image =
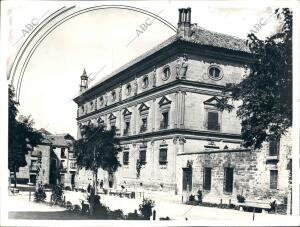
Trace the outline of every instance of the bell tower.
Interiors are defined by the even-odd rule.
[[[191,8],[180,8],[179,11],[179,19],[178,24],[177,35],[184,38],[189,37],[191,33]]]
[[[88,77],[86,73],[86,70],[84,69],[82,74],[80,78],[81,78],[80,88],[80,92],[82,92],[88,88]]]

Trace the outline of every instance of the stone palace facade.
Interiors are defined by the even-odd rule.
[[[142,187],[146,189],[167,191],[177,194],[188,192],[196,194],[199,189],[203,192],[204,198],[229,199],[236,199],[237,194],[241,194],[250,199],[271,199],[276,198],[282,201],[288,196],[289,180],[288,164],[291,160],[291,146],[290,135],[286,136],[279,141],[267,142],[261,150],[252,150],[241,147],[241,126],[235,110],[231,112],[220,111],[215,107],[219,101],[218,97],[227,83],[238,83],[247,73],[247,66],[253,62],[244,40],[235,37],[206,30],[196,25],[191,23],[191,8],[179,9],[178,33],[149,51],[125,65],[92,87],[87,86],[88,78],[85,71],[81,77],[80,93],[74,100],[78,105],[78,136],[80,136],[80,126],[84,124],[105,124],[107,128],[116,127],[121,141],[122,151],[118,156],[122,166],[113,176],[105,176],[103,180],[112,182],[110,186],[115,187],[122,185],[129,187]],[[91,175],[84,170],[80,170],[76,180],[80,184],[85,184],[91,179]],[[137,176],[137,162],[141,165],[140,176]]]

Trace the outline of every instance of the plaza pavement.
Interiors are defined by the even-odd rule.
[[[180,197],[174,197],[176,201],[172,200],[170,195],[163,193],[158,193],[151,192],[145,193],[145,197],[150,198],[155,200],[155,208],[157,215],[157,221],[160,217],[164,217],[168,216],[172,220],[196,220],[209,221],[213,220],[226,221],[233,221],[240,222],[241,220],[251,223],[277,221],[281,223],[284,219],[288,220],[288,216],[284,215],[280,215],[256,213],[253,221],[253,213],[245,212],[229,209],[223,209],[199,206],[188,205],[180,203]],[[16,219],[55,219],[61,220],[84,219],[90,219],[90,217],[78,215],[68,211],[64,208],[41,203],[29,202],[29,192],[20,192],[20,195],[9,196],[8,210],[9,212],[9,218]],[[111,210],[122,209],[125,214],[132,212],[136,209],[137,210],[143,199],[139,197],[135,199],[123,198],[107,195],[101,195],[101,202],[110,208]],[[66,201],[70,201],[73,204],[80,204],[82,199],[86,199],[86,193],[67,191],[65,193]],[[47,192],[47,202],[50,202],[50,192]]]

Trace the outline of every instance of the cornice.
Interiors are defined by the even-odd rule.
[[[152,132],[140,133],[135,135],[125,136],[119,137],[120,141],[122,145],[124,144],[138,142],[146,142],[155,140],[172,139],[175,137],[183,137],[186,139],[190,139],[205,140],[210,139],[217,142],[222,140],[224,142],[240,143],[242,141],[241,136],[240,134],[226,133],[210,131],[185,129],[179,128],[173,128],[175,129],[170,129],[160,130]]]
[[[173,57],[179,54],[190,54],[217,59],[234,63],[245,64],[249,64],[254,62],[250,54],[242,51],[239,51],[222,48],[203,45],[189,42],[182,40],[177,40],[159,50],[151,55],[132,65],[102,82],[102,83],[95,85],[73,99],[76,103],[80,103],[84,100],[91,99],[95,94],[99,94],[112,87],[121,83],[129,78],[141,73],[149,68],[150,68],[164,60],[167,58]]]
[[[84,119],[87,120],[93,116],[99,114],[105,114],[113,111],[117,111],[126,107],[133,106],[138,104],[144,102],[166,95],[180,91],[190,92],[202,94],[213,95],[220,95],[221,90],[224,89],[224,86],[200,82],[196,81],[180,80],[176,80],[158,87],[156,87],[128,98],[124,100],[117,102],[108,106],[105,106],[101,108],[77,118],[75,119],[79,121]],[[206,89],[200,89],[204,87]],[[206,90],[211,89],[213,90]],[[187,86],[193,86],[192,87]]]

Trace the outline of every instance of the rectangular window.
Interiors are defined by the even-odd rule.
[[[232,193],[233,189],[233,168],[225,168],[224,171],[224,192],[228,193]]]
[[[159,163],[160,165],[164,165],[167,164],[167,148],[160,148],[159,153]]]
[[[147,118],[143,118],[142,120],[141,129],[140,127],[140,132],[146,132],[147,130]]]
[[[163,112],[162,115],[161,129],[167,129],[168,128],[169,120],[169,112]]]
[[[205,167],[207,168],[204,168],[203,184],[204,190],[211,190],[211,168]]]
[[[270,189],[277,189],[278,177],[278,170],[270,170]]]
[[[207,129],[210,130],[220,130],[219,119],[219,113],[217,112],[213,112],[209,111],[207,114]]]
[[[129,163],[129,152],[125,151],[127,152],[123,152],[123,165],[128,165]]]
[[[65,149],[66,148],[61,148],[61,158],[66,158]]]
[[[130,123],[131,122],[127,121],[125,123],[124,135],[128,135],[130,130]]]
[[[269,143],[269,156],[277,156],[279,153],[279,141],[275,140],[271,140]]]
[[[146,149],[142,149],[144,150],[140,150],[139,153],[139,159],[142,163],[146,163]]]

